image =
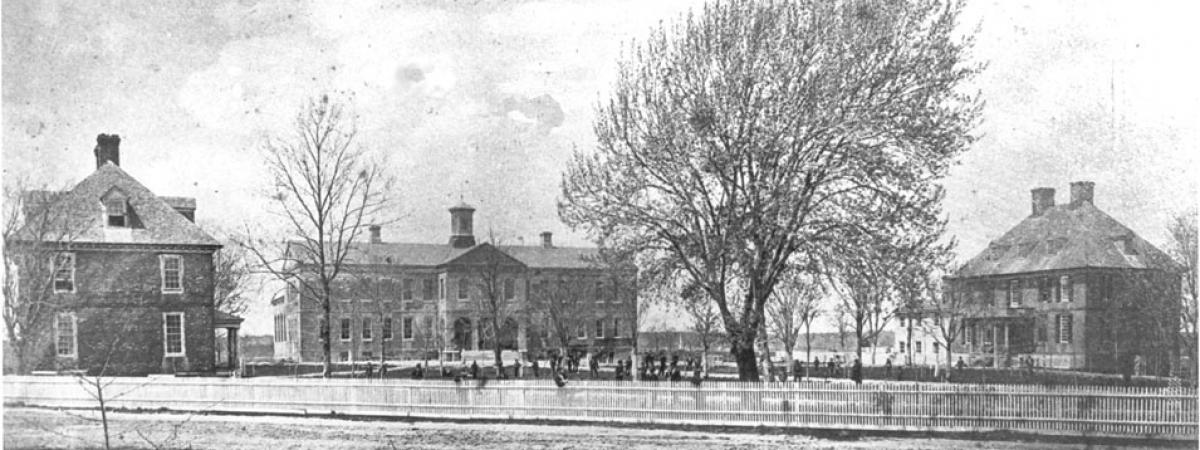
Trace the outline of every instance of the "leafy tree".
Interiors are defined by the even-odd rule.
[[[272,212],[284,219],[289,240],[282,249],[263,239],[247,239],[238,243],[251,252],[262,268],[297,292],[303,302],[310,302],[320,309],[323,320],[319,335],[323,353],[323,376],[331,375],[331,349],[330,326],[333,322],[331,310],[335,282],[343,275],[356,241],[364,232],[369,223],[381,224],[390,204],[394,178],[386,174],[381,163],[372,160],[366,149],[356,142],[357,131],[344,105],[324,94],[318,99],[309,100],[298,116],[290,137],[269,137],[264,146],[265,163],[269,176],[269,198],[274,208]]]
[[[903,221],[926,213],[914,207],[937,195],[935,185],[953,159],[967,148],[981,105],[976,96],[958,89],[981,68],[966,61],[972,38],[957,36],[956,24],[962,3],[931,0],[888,2],[866,0],[826,2],[718,2],[671,25],[661,25],[622,59],[611,98],[599,105],[595,128],[599,144],[594,152],[577,152],[564,176],[560,215],[567,223],[615,244],[643,250],[643,258],[685,275],[705,291],[719,309],[742,380],[759,380],[754,344],[764,324],[764,306],[794,258],[823,252],[848,232],[887,218]],[[735,281],[744,286],[739,299],[728,289]]]

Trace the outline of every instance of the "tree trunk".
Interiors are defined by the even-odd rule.
[[[735,343],[731,348],[731,352],[734,357],[738,367],[739,381],[760,381],[757,363],[757,356],[753,345],[746,345],[743,343]]]
[[[322,377],[326,378],[330,378],[332,374],[331,343],[331,339],[332,319],[330,295],[328,286],[324,287],[324,297],[322,306],[325,326],[319,332],[322,336],[323,340],[322,345],[323,356]]]

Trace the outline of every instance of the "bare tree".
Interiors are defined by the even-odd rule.
[[[518,331],[507,325],[512,321],[516,321],[525,310],[516,300],[515,290],[516,276],[520,263],[497,250],[480,254],[480,261],[470,262],[466,268],[469,287],[474,293],[471,298],[478,322],[484,326],[478,327],[483,340],[492,344],[495,365],[499,374],[504,375],[502,355],[504,344],[510,339],[515,343]],[[490,243],[495,246],[495,237],[489,237]]]
[[[364,318],[369,318],[371,323],[362,325],[370,328],[371,338],[377,345],[379,367],[383,368],[386,363],[386,357],[389,349],[388,345],[396,339],[395,333],[396,325],[393,321],[392,313],[396,306],[394,302],[400,299],[397,287],[392,279],[378,277],[376,273],[356,272],[350,280],[350,295],[355,301],[355,317],[360,320]],[[374,334],[377,327],[379,334]],[[378,375],[383,376],[382,369]]]
[[[692,283],[683,288],[681,298],[681,307],[691,321],[691,330],[697,334],[702,349],[701,360],[704,373],[706,376],[710,368],[708,356],[712,346],[717,343],[721,336],[720,323],[721,318],[715,304],[707,297],[707,293]]]
[[[1197,291],[1198,276],[1197,253],[1197,222],[1198,218],[1196,210],[1176,215],[1168,228],[1170,239],[1167,248],[1168,252],[1183,269],[1183,277],[1180,314],[1182,323],[1180,327],[1182,332],[1180,343],[1185,354],[1191,357],[1194,365],[1198,353],[1196,345],[1197,335],[1198,296]]]
[[[954,158],[967,149],[981,106],[976,96],[960,89],[981,67],[965,61],[972,41],[956,25],[962,3],[927,0],[912,2],[715,2],[672,25],[661,25],[620,64],[611,100],[600,104],[595,125],[599,144],[593,153],[577,152],[564,177],[560,216],[571,226],[583,228],[606,241],[643,249],[647,258],[666,260],[706,291],[720,312],[742,380],[759,380],[755,344],[763,324],[764,306],[793,259],[804,253],[817,253],[841,239],[841,233],[870,224],[928,214],[913,206],[936,195],[936,183]],[[733,279],[746,286],[738,303],[727,290]]]
[[[7,344],[16,366],[11,369],[20,374],[27,373],[46,359],[56,315],[64,305],[62,296],[55,294],[55,285],[58,269],[75,262],[64,257],[64,252],[72,251],[72,244],[90,224],[92,218],[72,215],[71,208],[66,207],[65,190],[30,190],[24,180],[10,180],[4,187],[3,217],[4,301],[3,311]]]
[[[560,354],[565,355],[568,351],[570,342],[580,328],[586,326],[589,308],[588,304],[594,297],[592,280],[580,274],[560,272],[548,275],[534,282],[530,293],[531,309],[541,312],[548,336],[556,345]]]
[[[270,178],[270,198],[277,214],[284,219],[290,240],[280,249],[261,239],[242,242],[263,268],[299,294],[302,302],[313,302],[320,310],[325,324],[319,332],[323,353],[323,375],[327,377],[331,374],[330,326],[334,284],[343,273],[355,242],[369,223],[383,223],[395,179],[385,173],[381,164],[371,159],[367,151],[356,142],[357,130],[344,105],[323,94],[319,99],[310,100],[298,116],[291,137],[269,138],[264,147],[265,162]]]
[[[797,273],[792,273],[777,287],[771,300],[767,305],[767,317],[768,331],[781,339],[787,358],[787,367],[789,371],[794,365],[793,353],[803,328],[807,345],[806,359],[811,360],[811,324],[819,312],[819,304],[823,295],[821,285],[814,280]]]
[[[224,245],[213,254],[214,300],[214,306],[216,310],[239,316],[245,312],[249,305],[250,296],[248,292],[257,287],[257,280],[252,270],[253,257],[247,249],[236,243],[245,240],[231,237],[231,233],[221,227],[214,224],[206,224],[203,228],[213,234]]]

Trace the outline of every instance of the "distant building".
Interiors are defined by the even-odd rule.
[[[24,252],[18,260],[21,290],[39,289],[31,258],[46,258],[53,267],[45,272],[46,286],[55,309],[46,358],[35,369],[76,369],[115,375],[214,371],[214,328],[230,328],[233,342],[242,319],[213,311],[214,276],[213,253],[222,246],[194,222],[195,199],[157,196],[119,167],[119,136],[102,134],[97,138],[95,171],[67,192],[35,191],[25,193],[25,226],[7,245]],[[34,223],[37,209],[51,208],[60,219],[47,226],[72,229],[47,232]]]
[[[567,351],[590,354],[605,359],[631,352],[637,310],[632,285],[636,269],[611,270],[600,263],[598,249],[555,246],[550,232],[542,232],[540,246],[514,246],[477,243],[473,234],[473,207],[461,203],[451,208],[451,234],[446,244],[384,242],[379,226],[370,226],[370,241],[354,243],[344,275],[337,282],[331,325],[331,354],[333,361],[367,361],[380,359],[470,359],[491,363],[493,343],[498,340],[510,359],[514,352],[530,357],[562,349],[552,330],[565,323],[571,324]],[[275,313],[275,358],[316,362],[324,358],[319,331],[323,320],[319,301],[293,287],[272,302]],[[491,314],[480,305],[489,297],[484,287],[494,288],[491,297],[504,304],[507,312],[498,331],[489,336]],[[548,307],[554,294],[570,308],[558,309]]]
[[[1069,204],[1055,205],[1054,188],[1032,189],[1032,210],[1030,215],[947,278],[947,295],[968,296],[970,306],[964,310],[966,330],[961,349],[976,363],[1005,367],[1032,361],[1036,366],[1121,373],[1138,364],[1140,372],[1165,374],[1169,369],[1179,329],[1179,271],[1169,257],[1094,205],[1092,182],[1072,182]]]
[[[893,345],[888,346],[888,353],[892,360],[893,365],[918,365],[927,366],[946,363],[945,344],[940,331],[941,319],[935,315],[906,311],[897,312],[895,319],[889,322],[887,326],[888,331],[895,337]]]

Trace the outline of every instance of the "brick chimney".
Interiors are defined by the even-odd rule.
[[[381,243],[381,226],[379,225],[373,224],[368,226],[369,231],[370,235],[370,243]]]
[[[1031,189],[1032,209],[1031,217],[1035,217],[1043,215],[1047,210],[1055,205],[1055,189],[1043,187],[1040,188]]]
[[[465,203],[461,203],[448,209],[451,214],[451,235],[448,243],[455,248],[468,248],[475,246],[475,239],[473,235],[473,212],[476,210],[471,206]]]
[[[542,246],[545,248],[553,248],[552,233],[549,231],[540,232],[540,236],[542,241]]]
[[[1079,181],[1070,183],[1071,199],[1071,206],[1076,207],[1081,205],[1085,202],[1091,204],[1093,201],[1094,183],[1089,181]]]
[[[115,165],[119,166],[119,151],[120,139],[119,135],[101,134],[97,136],[97,144],[94,150],[94,154],[96,159],[96,166],[98,170],[101,167],[107,162],[111,162]]]

